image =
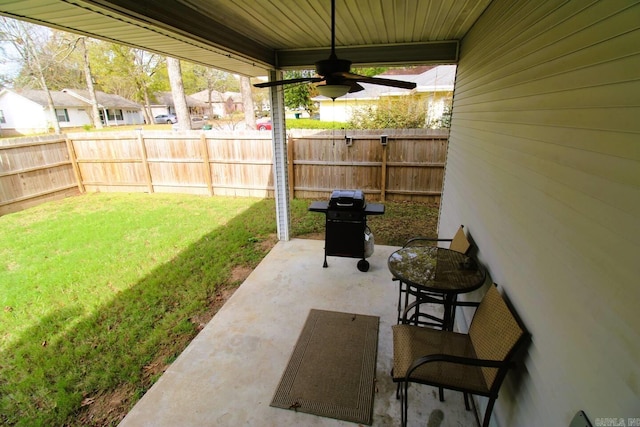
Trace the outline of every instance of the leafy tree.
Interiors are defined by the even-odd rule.
[[[233,74],[216,69],[188,62],[183,62],[182,64],[185,93],[190,94],[196,93],[207,89],[208,97],[207,102],[210,107],[209,116],[214,118],[212,90],[222,93],[229,92],[240,92],[240,80]]]
[[[90,47],[90,57],[99,90],[139,102],[145,106],[143,112],[147,123],[152,123],[152,115],[150,109],[152,93],[170,90],[166,67],[165,58],[159,55],[126,46],[105,42],[99,42]]]
[[[183,76],[185,91],[189,95],[207,89],[210,91],[215,90],[222,93],[230,91],[236,92],[240,92],[240,86],[238,78],[230,73],[213,68],[200,65],[185,61],[182,64]]]
[[[318,91],[314,85],[309,83],[298,83],[284,86],[284,102],[286,107],[293,110],[300,108],[304,108],[311,117],[315,113],[317,108],[311,98],[318,95]],[[293,71],[288,71],[284,73],[284,78],[289,79],[311,77],[315,76],[315,72],[310,70],[295,70]]]
[[[382,74],[388,70],[388,67],[365,67],[361,68],[353,68],[352,71],[355,74],[371,77]]]
[[[439,119],[432,120],[428,123],[428,127],[434,129],[447,129],[451,127],[451,123],[452,111],[451,105],[445,106],[441,117],[437,118]]]

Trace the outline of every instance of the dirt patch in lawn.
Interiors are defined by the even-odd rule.
[[[78,425],[93,426],[106,426],[117,425],[126,415],[131,404],[131,399],[135,391],[133,385],[127,384],[110,392],[101,392],[96,395],[89,397],[85,397],[82,402],[82,408],[77,420]]]

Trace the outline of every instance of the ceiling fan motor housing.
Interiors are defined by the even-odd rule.
[[[315,64],[316,66],[316,71],[318,75],[326,77],[326,76],[330,76],[335,73],[349,73],[351,65],[351,61],[342,59],[339,59],[335,57],[330,57],[329,59],[317,61]]]

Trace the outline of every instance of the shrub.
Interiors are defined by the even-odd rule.
[[[348,125],[352,128],[359,129],[382,129],[393,128],[397,129],[418,128],[426,128],[427,109],[425,103],[420,101],[417,96],[402,96],[404,97],[383,99],[379,100],[377,104],[364,106],[356,109],[353,113]]]

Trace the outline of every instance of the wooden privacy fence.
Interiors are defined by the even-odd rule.
[[[95,133],[73,134],[69,136],[71,156],[82,191],[173,192],[207,195],[273,197],[272,158],[271,134],[263,132],[230,133],[210,132],[110,132],[99,134]]]
[[[25,209],[47,201],[79,194],[78,182],[74,174],[65,137],[60,135],[0,140],[0,215]]]
[[[208,195],[274,197],[271,134],[266,132],[151,132],[129,131],[120,132],[81,133],[0,141],[0,215],[19,210],[49,200],[86,192],[172,192]],[[440,201],[448,137],[446,133],[423,130],[351,131],[295,131],[288,133],[288,170],[291,198],[327,199],[329,191],[338,188],[356,188],[364,190],[370,199],[397,200]]]
[[[439,202],[442,190],[447,150],[448,133],[417,129],[415,130],[393,130],[300,132],[290,134],[288,142],[288,150],[290,190],[292,197],[318,199],[327,198],[327,193],[339,188],[352,189],[361,189],[373,199],[382,200],[409,200]]]

